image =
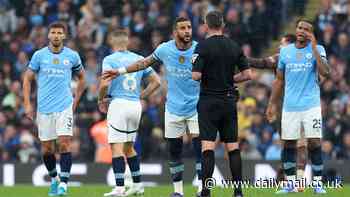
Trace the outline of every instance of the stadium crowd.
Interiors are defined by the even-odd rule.
[[[284,1],[262,0],[177,0],[173,1],[157,0],[34,0],[18,1],[0,0],[0,151],[0,161],[36,162],[40,160],[39,149],[35,124],[25,118],[22,104],[21,77],[34,51],[47,45],[47,25],[56,20],[65,22],[69,28],[69,37],[66,42],[67,46],[78,51],[83,60],[86,73],[87,86],[75,116],[74,139],[72,147],[73,161],[82,161],[111,162],[110,151],[107,141],[105,116],[97,110],[98,83],[102,58],[111,53],[106,41],[106,36],[110,30],[119,27],[127,28],[131,36],[129,49],[146,56],[150,54],[160,43],[171,38],[172,22],[176,16],[185,16],[191,19],[193,26],[193,39],[199,41],[205,38],[205,33],[202,18],[206,12],[215,9],[221,10],[225,15],[226,24],[225,33],[240,43],[246,56],[259,56],[262,50],[268,47],[271,40],[276,40],[281,33],[282,26],[293,14],[300,15],[304,13],[306,0]],[[332,69],[332,75],[322,83],[322,103],[324,118],[323,124],[324,138],[322,146],[325,159],[350,159],[350,109],[349,96],[350,72],[347,68],[350,64],[350,4],[343,0],[322,0],[322,8],[315,18],[316,33],[319,43],[325,46]],[[274,125],[267,122],[264,114],[271,89],[271,83],[274,77],[270,72],[257,73],[254,80],[240,86],[241,98],[238,104],[239,114],[239,129],[243,159],[256,159],[279,160],[281,149],[279,137]],[[142,102],[143,114],[136,146],[143,159],[167,157],[166,145],[163,136],[165,90],[164,86],[158,92]],[[194,157],[190,140],[185,137],[185,156]],[[216,156],[224,156],[223,146],[218,145]],[[164,76],[164,71],[160,65],[154,65],[160,76]],[[31,97],[35,100],[35,93]]]

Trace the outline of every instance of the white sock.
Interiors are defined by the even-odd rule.
[[[298,169],[297,172],[297,179],[300,180],[303,178],[304,178],[304,170],[300,169]]]
[[[57,177],[53,177],[52,176],[51,181],[55,181],[60,182],[59,176],[55,176]]]
[[[125,186],[115,186],[115,190],[122,191],[122,192],[125,191]]]
[[[202,182],[203,181],[199,180],[198,188],[197,189],[197,193],[201,192],[202,190]]]
[[[174,190],[175,192],[180,194],[183,195],[183,181],[179,181],[177,182],[173,182],[174,188]]]
[[[142,182],[138,182],[140,183],[134,183],[134,186],[138,188],[143,187],[143,186]]]
[[[59,187],[62,187],[67,190],[67,184],[64,182],[60,182]]]

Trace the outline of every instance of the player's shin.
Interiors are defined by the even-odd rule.
[[[49,175],[51,178],[55,178],[57,177],[56,162],[56,158],[54,154],[48,153],[49,154],[44,154],[43,157],[43,161],[48,171]]]
[[[124,182],[125,164],[124,157],[122,156],[118,156],[120,157],[113,157],[112,159],[112,163],[113,171],[115,175],[116,187],[124,187]]]
[[[290,143],[286,141],[284,147],[282,151],[282,157],[281,155],[283,166],[284,172],[288,181],[295,181],[296,177],[296,150],[295,143],[292,142]],[[290,145],[287,145],[288,144]]]
[[[306,146],[298,146],[297,149],[297,179],[301,180],[304,176],[304,171],[306,164]]]
[[[183,143],[182,138],[171,138],[167,140],[169,141],[168,142],[170,157],[169,165],[170,167],[170,171],[174,187],[174,192],[183,195],[183,185],[182,176],[184,169],[184,165],[182,159],[182,147]]]
[[[132,178],[134,183],[137,184],[141,183],[141,178],[140,167],[140,163],[139,159],[137,155],[130,157],[127,158],[127,161],[131,172]]]
[[[321,146],[318,146],[314,147],[310,146],[308,149],[312,166],[313,179],[316,181],[319,181],[321,184],[323,168],[323,164],[322,155]]]
[[[239,184],[237,189],[236,187],[235,189],[235,193],[242,193],[241,185],[242,179],[242,164],[240,151],[241,150],[238,149],[228,152],[229,158],[229,162],[232,175],[232,179],[236,182],[234,183]]]
[[[72,164],[72,156],[70,152],[60,153],[60,164],[61,168],[60,177],[61,182],[66,183],[66,185],[68,181],[70,176],[70,172]]]
[[[210,191],[209,188],[206,187],[208,182],[212,176],[214,170],[215,164],[215,155],[213,150],[204,150],[202,154],[202,171],[203,175],[202,180],[202,184],[203,190],[202,188],[201,196],[208,196],[210,195]]]
[[[195,167],[199,182],[201,182],[202,178],[202,167],[201,162],[202,158],[201,147],[201,143],[199,137],[196,137],[192,138],[192,143],[194,151],[195,151],[196,163]],[[202,189],[202,184],[199,184],[198,187],[198,191],[196,192],[200,192]]]

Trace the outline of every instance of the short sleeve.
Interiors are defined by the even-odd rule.
[[[205,49],[203,45],[204,44],[198,44],[195,49],[191,59],[192,65],[192,72],[201,72],[204,66]]]
[[[107,60],[109,59],[105,58],[104,57],[102,64],[102,72],[109,70],[112,70],[113,68],[111,62]]]
[[[154,71],[152,67],[148,67],[144,70],[143,71],[143,76],[144,78],[147,77],[153,73],[154,73]]]
[[[283,50],[284,52],[283,48],[281,49],[280,49],[278,64],[277,69],[281,71],[284,71],[285,69],[284,55]]]
[[[152,54],[152,57],[158,61],[159,61],[161,62],[163,58],[164,54],[164,51],[165,45],[163,42],[162,44],[158,46]]]
[[[325,59],[327,58],[326,52],[324,47],[320,45],[317,45],[317,49],[321,57]]]
[[[72,67],[72,71],[78,71],[82,69],[83,68],[81,59],[78,53],[75,53],[74,56],[74,65]]]
[[[28,68],[35,72],[38,72],[40,68],[40,57],[38,53],[39,52],[35,52],[32,57],[29,64],[28,63]]]

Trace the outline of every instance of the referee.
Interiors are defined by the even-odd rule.
[[[205,22],[208,27],[208,35],[207,39],[197,45],[196,49],[193,55],[192,60],[193,65],[192,72],[192,77],[194,80],[201,81],[200,96],[197,106],[200,135],[202,146],[202,171],[203,175],[202,182],[203,188],[201,196],[210,196],[210,192],[205,183],[212,177],[215,163],[214,150],[218,130],[220,138],[228,151],[230,168],[232,174],[233,180],[238,182],[242,180],[242,172],[241,159],[238,140],[237,117],[236,102],[238,98],[234,83],[250,80],[251,76],[251,72],[246,59],[237,43],[230,39],[225,37],[222,32],[224,25],[222,13],[213,10],[206,15]],[[239,197],[244,196],[240,186],[234,189],[234,196]],[[240,72],[235,75],[236,70]]]

